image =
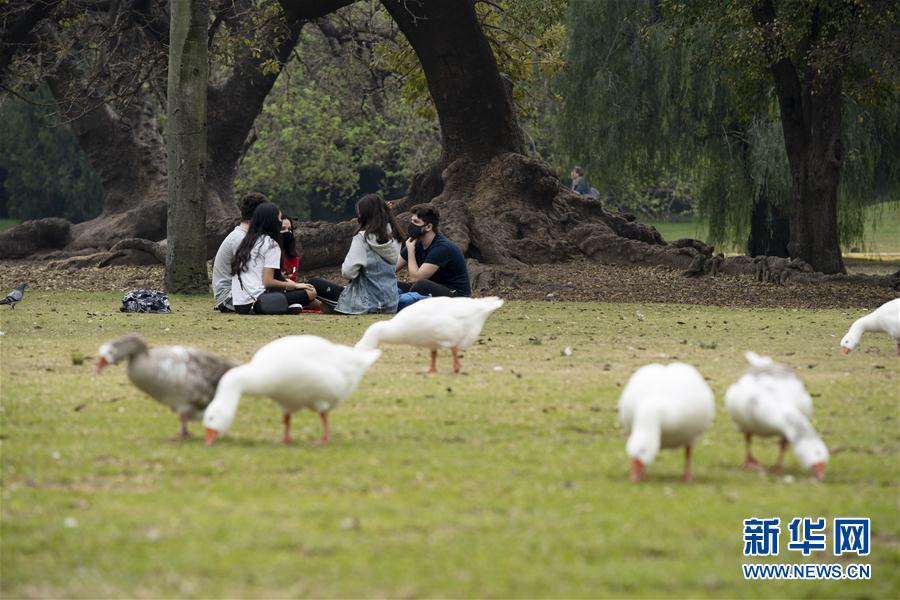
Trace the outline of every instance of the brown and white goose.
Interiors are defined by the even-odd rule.
[[[179,415],[181,423],[180,438],[189,437],[187,426],[188,420],[199,420],[214,396],[219,380],[229,370],[239,364],[193,347],[173,346],[150,349],[144,339],[139,334],[127,334],[104,344],[100,347],[95,366],[95,372],[99,375],[106,366],[128,360],[127,373],[130,380],[138,388]]]

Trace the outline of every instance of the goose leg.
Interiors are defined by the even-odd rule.
[[[691,463],[691,453],[692,451],[691,446],[685,446],[685,465],[682,480],[686,482],[692,480]]]
[[[188,429],[188,414],[181,414],[180,417],[181,426],[178,438],[182,440],[189,438],[190,436]]]
[[[283,422],[284,426],[283,435],[283,444],[291,444],[290,432],[291,414],[283,414]]]
[[[431,362],[430,367],[427,373],[436,373],[437,371],[436,367],[437,349],[433,349],[431,352]]]
[[[780,473],[783,469],[783,465],[786,449],[788,445],[788,441],[785,439],[781,439],[779,445],[779,455],[776,464],[771,467],[769,471],[773,473]]]
[[[461,363],[459,357],[459,348],[455,346],[451,348],[453,356],[453,373],[459,373],[461,369]]]
[[[760,467],[760,463],[752,456],[751,448],[752,440],[752,434],[748,433],[745,434],[746,448],[746,458],[745,462],[742,466],[746,469],[757,469]]]
[[[330,432],[328,420],[328,412],[321,412],[320,415],[323,427],[323,433],[321,439],[319,440],[319,444],[324,446],[329,442],[330,438]]]

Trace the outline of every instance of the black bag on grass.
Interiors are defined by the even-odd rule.
[[[154,290],[132,290],[125,294],[122,301],[123,305],[120,309],[121,312],[152,313],[171,313],[167,295],[163,292]]]

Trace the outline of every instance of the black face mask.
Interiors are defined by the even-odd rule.
[[[413,239],[417,239],[421,237],[426,233],[423,228],[425,226],[420,226],[414,223],[410,222],[407,229],[409,237]]]

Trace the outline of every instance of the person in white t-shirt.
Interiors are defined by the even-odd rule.
[[[279,209],[272,203],[266,202],[259,205],[254,212],[247,232],[234,254],[231,264],[232,279],[231,291],[235,312],[242,314],[256,313],[255,306],[261,295],[271,293],[282,293],[286,295],[288,306],[304,306],[316,299],[315,289],[312,285],[288,280],[278,280],[275,274],[281,270],[281,250],[277,241],[282,227],[282,218]]]
[[[267,200],[264,195],[256,192],[251,192],[244,195],[239,202],[240,222],[228,235],[223,241],[218,249],[214,259],[212,275],[215,304],[215,308],[222,312],[235,312],[231,296],[231,283],[232,279],[231,262],[237,248],[249,229],[249,225],[256,208]]]

